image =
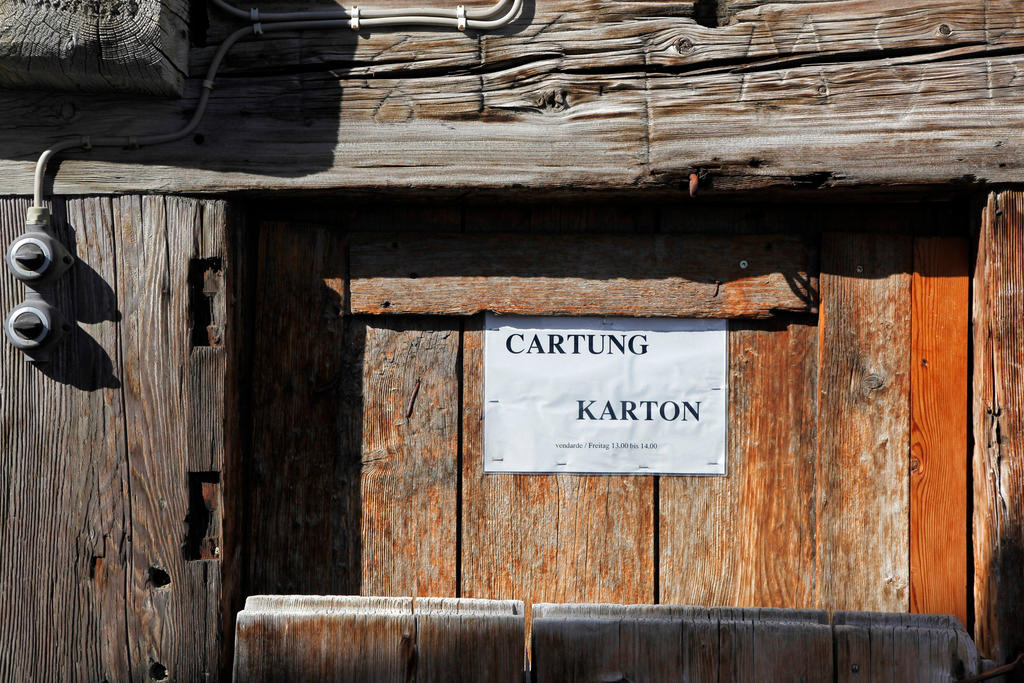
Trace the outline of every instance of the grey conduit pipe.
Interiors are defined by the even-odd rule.
[[[43,213],[43,189],[47,165],[58,154],[73,149],[90,149],[94,147],[126,147],[132,149],[177,141],[193,133],[204,116],[217,72],[225,56],[238,41],[250,35],[260,36],[266,33],[299,30],[353,29],[402,26],[424,26],[482,30],[491,30],[508,24],[519,14],[524,0],[502,0],[488,8],[467,10],[460,4],[455,10],[426,8],[364,10],[360,8],[301,12],[261,13],[257,7],[247,12],[227,4],[224,0],[213,0],[215,5],[231,15],[252,22],[249,26],[234,31],[219,46],[210,64],[202,85],[202,91],[192,116],[183,128],[169,133],[132,136],[93,137],[85,136],[58,143],[41,154],[35,167],[33,202],[30,212],[38,216]]]

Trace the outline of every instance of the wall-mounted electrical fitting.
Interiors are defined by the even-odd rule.
[[[14,240],[7,251],[6,259],[7,265],[14,277],[25,282],[30,286],[37,286],[53,282],[71,267],[75,260],[50,231],[49,216],[47,208],[31,207],[28,211],[25,233]]]
[[[6,253],[6,264],[12,275],[26,284],[26,300],[11,311],[4,321],[4,332],[11,344],[26,353],[30,361],[43,362],[49,359],[49,353],[70,328],[57,309],[44,298],[42,290],[51,286],[74,264],[74,258],[51,231],[49,211],[45,207],[33,206],[28,209],[25,232],[12,242]]]
[[[15,347],[25,352],[31,361],[42,362],[48,359],[49,353],[70,328],[63,319],[58,310],[37,295],[32,295],[10,312],[5,321],[4,327],[7,338]]]

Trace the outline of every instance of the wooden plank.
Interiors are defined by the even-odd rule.
[[[469,315],[483,311],[543,315],[602,315],[712,317],[767,317],[778,311],[809,311],[816,303],[816,275],[811,268],[815,254],[798,239],[778,235],[721,238],[708,236],[631,238],[618,236],[531,236],[502,234],[498,235],[417,237],[405,236],[354,238],[351,250],[351,305],[354,313],[420,313]]]
[[[967,624],[967,558],[970,550],[967,538],[968,383],[969,273],[967,241],[959,238],[917,238],[914,242],[914,268],[912,282],[910,524],[910,607],[913,612],[950,614]]]
[[[683,626],[682,649],[683,669],[688,681],[720,680],[719,651],[719,616],[716,611],[704,609],[699,611],[694,610]]]
[[[618,662],[619,640],[619,621],[615,619],[593,619],[582,615],[551,618],[536,618],[534,622],[532,650],[534,654],[532,672],[537,683],[563,681],[567,683],[600,680],[621,680],[626,679]]]
[[[752,644],[753,680],[829,680],[833,673],[833,636],[827,613],[823,611],[787,609],[759,609],[754,627],[754,640]]]
[[[470,683],[489,681],[500,683],[523,680],[525,657],[524,607],[521,602],[446,598],[420,598],[415,601],[417,665],[416,663],[416,681],[463,681]]]
[[[534,673],[537,681],[595,681],[618,680],[641,681],[685,681],[830,680],[833,672],[832,635],[827,613],[820,611],[720,608],[711,610],[665,605],[534,605]],[[707,635],[702,645],[708,654],[695,661],[688,656],[696,634]],[[692,665],[709,663],[713,658],[713,668],[696,667]],[[681,649],[681,635],[686,645]]]
[[[654,493],[652,477],[556,475],[485,475],[483,471],[483,345],[482,320],[470,320],[463,335],[463,390],[461,596],[521,600],[525,603],[589,601],[594,602],[639,603],[654,602]],[[531,614],[527,613],[528,638]]]
[[[113,203],[113,217],[120,239],[117,251],[118,301],[123,319],[123,354],[125,433],[130,478],[126,481],[131,507],[131,544],[126,582],[127,588],[128,645],[132,670],[156,678],[199,679],[219,673],[221,646],[221,570],[219,560],[189,561],[182,552],[183,522],[197,511],[189,508],[189,418],[191,401],[208,399],[208,395],[192,395],[186,362],[191,346],[188,293],[188,266],[202,231],[224,231],[223,212],[212,211],[204,218],[204,202],[191,199],[156,197],[121,197]]]
[[[837,611],[833,616],[835,636],[836,670],[838,681],[953,681],[976,675],[979,671],[978,653],[960,622],[952,616]]]
[[[359,451],[362,438],[362,376],[364,335],[360,326],[347,331],[344,317],[346,260],[343,241],[322,226],[274,223],[260,225],[257,290],[260,303],[255,312],[253,400],[253,464],[248,486],[248,508],[254,511],[273,509],[277,514],[250,514],[249,532],[248,585],[251,593],[359,593],[361,579]]]
[[[332,596],[258,596],[238,615],[233,681],[240,683],[251,681],[275,681],[370,680],[386,682],[415,680],[415,622],[411,598],[356,598]]]
[[[57,285],[52,299],[65,313],[73,329],[47,366],[34,367],[5,340],[0,345],[0,476],[0,591],[5,606],[0,611],[0,680],[91,679],[130,680],[132,675],[127,648],[125,581],[131,552],[131,504],[126,486],[129,469],[125,451],[117,297],[116,234],[109,198],[63,200],[54,207],[56,233],[79,261]],[[0,198],[0,243],[7,245],[23,231],[28,200]],[[24,298],[24,287],[5,272],[0,279],[0,310],[4,315]]]
[[[869,680],[868,674],[871,670],[871,646],[870,637],[866,629],[836,624],[833,628],[833,632],[836,672],[835,683],[856,683]]]
[[[447,319],[382,319],[365,325],[365,356],[362,381],[363,408],[361,502],[362,594],[373,595],[456,596],[459,398],[459,330]]]
[[[911,240],[898,234],[825,234],[822,245],[821,298],[819,321],[819,375],[816,531],[817,552],[816,591],[818,605],[832,609],[855,608],[886,611],[903,611],[909,608],[909,403]]]
[[[523,678],[523,606],[521,602],[438,598],[333,596],[270,596],[250,596],[238,621],[238,646],[235,659],[235,681],[280,680],[284,681],[347,680],[418,681],[517,681]]]
[[[729,477],[661,477],[659,484],[660,599],[665,602],[682,604],[786,607],[811,607],[815,605],[815,494],[817,367],[817,328],[797,319],[731,325],[729,336],[730,380]]]
[[[972,387],[974,436],[973,473],[973,517],[975,636],[984,655],[1002,665],[1024,650],[1024,488],[1024,447],[1017,435],[1024,433],[1024,341],[1021,337],[1022,281],[1024,270],[1024,195],[1016,191],[991,195],[984,212],[974,273],[973,304],[974,381]]]
[[[0,59],[4,64],[0,77],[2,86],[44,89],[97,90],[132,92],[154,95],[182,95],[188,68],[189,44],[188,24],[189,4],[183,0],[139,0],[131,3],[106,2],[33,4],[11,2],[0,6]]]
[[[660,605],[560,604],[538,604],[533,606],[534,630],[534,668],[538,681],[579,680],[611,680],[648,681],[679,680],[683,673],[681,638],[684,627],[684,615],[690,612],[690,608]]]
[[[679,196],[691,172],[701,172],[701,193],[781,187],[810,191],[824,187],[949,185],[1016,181],[1024,159],[1011,143],[1024,106],[1024,96],[1013,86],[1024,59],[1020,54],[1024,25],[1013,0],[923,0],[884,6],[871,1],[778,3],[742,13],[735,24],[715,29],[690,22],[692,3],[608,2],[580,5],[561,1],[530,10],[508,30],[482,36],[432,32],[379,32],[357,43],[314,32],[274,35],[238,48],[212,95],[209,114],[192,141],[136,152],[113,149],[71,154],[61,166],[55,187],[58,194],[142,190],[217,192],[242,189],[447,189],[451,194],[474,190],[658,190]],[[0,98],[0,180],[13,191],[30,192],[33,163],[40,151],[71,134],[119,134],[177,129],[195,106],[203,71],[214,53],[215,34],[207,47],[193,49],[185,99],[170,101],[117,97],[66,97],[57,102],[47,93],[17,93]],[[457,127],[460,153],[453,164],[437,164],[437,155],[451,149],[452,127]]]

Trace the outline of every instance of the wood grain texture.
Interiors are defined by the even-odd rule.
[[[395,231],[413,223],[425,229],[451,231],[459,225],[462,210],[452,206],[426,210],[423,204],[338,204],[332,201],[318,209],[306,203],[302,221],[296,221],[292,205],[271,202],[252,204],[249,217],[258,232],[258,257],[253,265],[257,305],[253,305],[253,457],[246,485],[249,556],[243,574],[249,593],[303,593],[358,594],[364,587],[363,559],[388,562],[387,533],[404,534],[395,501],[379,500],[373,510],[375,522],[366,527],[367,538],[380,545],[372,550],[363,546],[364,513],[363,478],[364,416],[374,417],[364,394],[364,365],[386,361],[366,354],[367,322],[347,317],[347,241],[343,229]],[[442,389],[422,386],[412,435],[404,421],[409,399],[404,381],[400,368],[392,364],[376,368],[387,372],[373,380],[375,409],[401,412],[403,424],[389,429],[382,413],[367,434],[369,450],[391,449],[385,460],[370,459],[367,465],[367,492],[384,496],[382,486],[409,483],[404,474],[439,472],[404,468],[422,454],[414,450],[431,442],[423,409]],[[416,576],[415,563],[405,563],[394,590]],[[388,585],[387,568],[376,565],[373,581],[378,590]],[[383,352],[390,339],[386,328],[370,336]],[[436,439],[435,446],[453,440],[457,427]],[[258,513],[268,508],[278,511],[273,516]],[[452,554],[436,561],[455,562]],[[374,526],[394,521],[395,528]]]
[[[188,483],[191,403],[212,398],[206,393],[193,394],[188,361],[192,344],[187,279],[190,259],[197,254],[205,231],[224,236],[223,210],[204,211],[204,201],[153,196],[118,198],[113,204],[113,218],[120,241],[117,249],[118,301],[122,316],[122,363],[124,379],[125,440],[129,469],[126,483],[131,505],[131,544],[126,578],[129,654],[134,675],[165,676],[190,680],[219,675],[222,639],[221,606],[221,563],[217,559],[188,561],[183,555],[182,540],[190,514]],[[210,381],[224,382],[223,372],[210,376]],[[213,459],[223,464],[223,453]]]
[[[73,2],[35,3],[24,0],[14,0],[0,5],[0,59],[5,66],[0,72],[0,82],[3,86],[42,89],[97,90],[181,96],[187,75],[189,54],[188,24],[189,4],[183,0],[139,0],[135,2],[104,0],[89,3]]]
[[[729,332],[729,456],[727,477],[661,477],[659,483],[660,600],[675,604],[783,607],[815,607],[815,495],[817,368],[817,328],[804,322],[780,321],[767,323],[732,323]]]
[[[120,340],[117,321],[118,301],[110,283],[116,283],[116,237],[109,198],[65,201],[54,206],[56,232],[79,261],[58,287],[54,297],[75,327],[47,367],[34,367],[5,340],[0,351],[0,487],[0,590],[5,608],[0,609],[0,680],[87,679],[130,680],[131,670],[126,643],[125,582],[132,548],[131,505],[127,488],[128,466],[124,437],[124,410],[120,388]],[[0,242],[6,245],[23,231],[28,201],[5,198],[0,201]],[[25,297],[23,287],[5,272],[0,279],[0,305],[4,314]]]
[[[525,603],[586,601],[597,602],[645,603],[654,601],[654,556],[653,481],[651,477],[558,475],[488,475],[483,473],[483,343],[482,320],[468,321],[463,337],[463,439],[461,596],[521,600]],[[527,633],[530,627],[530,617],[527,613]]]
[[[328,596],[268,596],[271,600],[249,598],[237,621],[234,679],[237,683],[263,681],[307,683],[326,680],[399,682],[415,680],[415,645],[416,629],[411,598],[351,598]]]
[[[817,274],[811,269],[817,255],[798,239],[779,235],[720,238],[709,236],[691,237],[541,236],[499,235],[417,237],[407,236],[354,237],[351,249],[351,307],[355,313],[417,313],[470,315],[483,311],[539,315],[604,315],[701,317],[767,317],[778,311],[806,311],[815,308]]]
[[[789,610],[680,607],[665,605],[535,605],[534,672],[537,681],[677,681],[832,680],[832,635],[826,612]],[[692,659],[689,655],[695,644],[705,651],[705,656]]]
[[[355,680],[436,682],[447,681],[491,681],[503,683],[523,680],[523,606],[521,602],[433,598],[330,596],[250,596],[238,621],[238,646],[235,662],[235,681],[281,680],[286,681]]]
[[[967,623],[967,558],[970,551],[967,537],[968,387],[968,341],[970,305],[969,250],[965,239],[952,238],[917,238],[914,242],[914,268],[912,281],[910,523],[910,607],[913,612],[955,615],[962,623]]]
[[[975,636],[982,654],[1002,665],[1024,650],[1024,447],[1018,435],[1024,433],[1024,340],[1021,325],[1024,266],[1024,195],[1018,192],[1006,192],[990,196],[984,211],[974,272],[972,333],[974,353],[973,408],[974,440],[973,467],[973,520]]]
[[[922,681],[937,682],[956,681],[979,673],[978,652],[962,625],[955,617],[936,615],[838,611],[833,616],[836,682],[843,683],[861,681]]]
[[[534,647],[533,668],[538,681],[582,680],[679,681],[718,680],[718,620],[715,612],[703,608],[666,605],[562,604],[538,604],[533,606],[534,628],[533,643]],[[694,652],[707,655],[694,657]]]
[[[833,671],[831,630],[826,612],[812,610],[744,608],[722,608],[716,610],[719,624],[719,680],[734,681],[778,680],[826,680]]]
[[[780,188],[810,191],[864,186],[954,186],[1018,180],[1024,157],[1013,144],[1024,101],[1015,80],[1024,60],[1024,25],[1013,0],[916,0],[893,5],[866,1],[777,3],[742,12],[727,26],[707,29],[691,20],[693,3],[602,1],[581,6],[565,2],[527,3],[522,18],[495,34],[468,35],[444,32],[375,32],[362,38],[334,33],[277,34],[237,47],[216,87],[199,137],[155,149],[134,152],[112,149],[66,155],[54,187],[59,194],[151,190],[194,192],[263,189],[446,189],[450,192],[530,190],[655,190],[681,194],[691,171],[701,173],[701,193]],[[229,22],[212,30],[209,47],[193,49],[185,99],[177,102],[35,93],[0,96],[0,178],[10,191],[29,193],[33,161],[42,149],[71,134],[124,134],[177,129],[195,105],[202,74]],[[437,163],[458,139],[458,152],[448,164]]]
[[[15,496],[3,510],[3,558],[21,558],[3,572],[4,591],[12,597],[1,621],[0,678],[45,680],[55,675],[70,679],[141,680],[163,674],[189,680],[220,675],[222,637],[220,559],[187,561],[182,550],[190,519],[188,473],[193,463],[219,468],[225,463],[225,439],[216,437],[202,444],[189,438],[192,420],[203,414],[195,401],[221,401],[207,410],[226,416],[224,364],[191,364],[187,269],[191,258],[225,237],[226,213],[223,203],[138,196],[78,199],[55,207],[55,226],[80,260],[50,295],[74,328],[49,365],[34,368],[8,349],[4,369],[14,374],[4,379],[3,453],[16,459],[3,467],[4,488]],[[19,229],[25,207],[21,202],[4,202],[2,215],[4,231]],[[228,431],[226,422],[201,421],[203,429]],[[5,302],[22,293],[4,283]],[[24,514],[29,509],[54,511],[50,515]],[[19,567],[32,567],[32,576],[21,576]],[[220,529],[219,520],[212,520],[208,528]],[[27,544],[14,554],[14,543]]]
[[[347,331],[344,317],[346,260],[344,241],[322,225],[268,223],[260,225],[257,282],[259,305],[255,311],[252,466],[247,484],[249,517],[247,584],[251,593],[358,593],[360,588],[360,448],[362,440],[362,372],[364,339],[361,326]],[[262,514],[267,509],[278,510],[278,514]]]
[[[458,505],[459,357],[460,334],[457,320],[423,319],[373,321],[365,326],[365,362],[363,368],[363,424],[361,489],[362,511],[362,594],[371,595],[456,596],[457,530]]]
[[[417,660],[416,680],[436,682],[494,683],[515,682],[522,680],[525,662],[525,628],[523,603],[518,601],[506,601],[445,598],[420,598],[415,601]]]
[[[910,238],[899,234],[825,234],[822,244],[821,299],[819,321],[819,377],[816,529],[817,563],[816,591],[819,605],[835,609],[853,608],[882,611],[905,611],[909,606],[909,411],[910,313],[912,246]]]

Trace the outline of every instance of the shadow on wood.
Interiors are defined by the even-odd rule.
[[[108,322],[120,323],[121,317],[114,288],[89,264],[90,260],[99,263],[113,255],[113,237],[109,199],[89,202],[59,200],[52,206],[52,224],[56,237],[76,259],[69,272],[50,285],[40,288],[38,292],[42,299],[55,308],[61,316],[65,335],[49,353],[45,361],[34,364],[39,371],[54,381],[86,391],[92,391],[102,388],[118,389],[121,381],[115,376],[114,361],[92,334],[96,333],[95,325]],[[30,202],[26,200],[15,200],[11,206],[14,234],[7,235],[3,241],[5,248],[23,226],[24,212]],[[23,285],[15,283],[18,296],[23,298],[25,293]]]
[[[358,593],[360,589],[361,526],[360,463],[363,405],[362,392],[363,338],[359,325],[344,318],[346,261],[343,240],[330,238],[327,230],[319,225],[263,225],[259,237],[259,259],[253,369],[253,446],[247,471],[249,558],[243,585],[248,593]]]

